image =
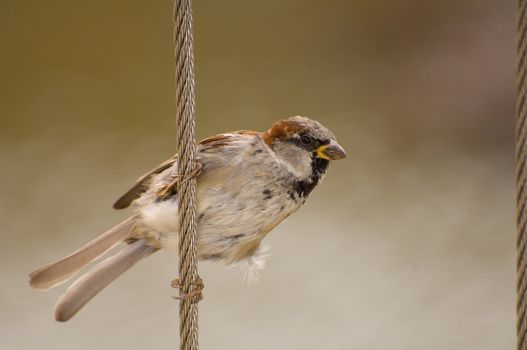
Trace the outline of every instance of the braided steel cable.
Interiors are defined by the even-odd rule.
[[[174,30],[177,119],[177,144],[179,156],[177,167],[178,174],[183,178],[189,178],[189,181],[180,181],[177,186],[179,202],[179,270],[180,292],[180,350],[198,350],[198,305],[195,298],[184,298],[192,292],[199,279],[197,268],[196,245],[196,180],[189,177],[195,165],[195,121],[194,117],[195,107],[194,64],[192,22],[192,0],[174,0]]]
[[[518,231],[517,242],[517,324],[517,350],[527,350],[527,240],[527,122],[527,108],[526,104],[527,92],[526,76],[527,64],[527,0],[518,0],[518,15],[517,19],[518,41],[517,51],[518,59],[517,84],[517,103],[516,110],[517,116],[516,139],[516,169],[517,191],[517,227]]]

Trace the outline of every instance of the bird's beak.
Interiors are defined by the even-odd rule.
[[[317,150],[317,157],[320,158],[328,160],[337,160],[342,159],[346,157],[346,153],[344,149],[337,143],[335,141],[331,140],[329,144],[324,145],[320,146]]]

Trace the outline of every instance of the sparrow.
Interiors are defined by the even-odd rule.
[[[196,194],[197,208],[197,255],[199,260],[220,261],[229,266],[239,265],[249,279],[253,279],[264,267],[267,254],[267,247],[263,240],[270,231],[304,204],[312,191],[323,178],[331,161],[345,158],[346,154],[331,131],[318,122],[305,117],[294,116],[275,123],[264,133],[244,130],[216,135],[205,139],[196,146],[196,161],[200,166],[195,174],[197,186]],[[125,246],[121,251],[101,262],[75,281],[57,301],[54,312],[56,320],[63,322],[70,319],[101,290],[140,260],[163,248],[178,252],[178,195],[175,187],[179,178],[177,171],[177,154],[144,175],[121,197],[114,204],[114,209],[123,209],[133,205],[133,215],[64,258],[40,268],[30,274],[30,287],[45,290],[65,282],[85,266],[103,255],[119,243],[124,242]]]

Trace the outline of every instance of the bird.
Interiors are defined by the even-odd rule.
[[[268,233],[303,205],[314,188],[320,183],[327,171],[330,161],[346,158],[346,152],[337,142],[335,135],[320,123],[306,117],[294,116],[276,122],[265,132],[243,130],[225,133],[206,138],[196,145],[196,168],[193,174],[196,178],[197,232],[197,256],[199,260],[220,261],[229,266],[239,266],[248,280],[254,278],[264,268],[269,248],[264,240]],[[177,181],[181,180],[177,172],[177,154],[138,179],[132,187],[113,204],[114,209],[122,209],[132,206],[134,211],[131,216],[69,255],[32,272],[29,283],[35,289],[46,290],[64,283],[88,264],[96,260],[120,243],[124,243],[124,247],[114,255],[100,262],[71,284],[57,302],[54,309],[55,319],[60,322],[68,321],[88,302],[104,288],[139,261],[161,249],[178,251],[178,204]]]

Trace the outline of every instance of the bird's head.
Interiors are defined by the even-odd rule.
[[[277,156],[290,165],[295,175],[302,181],[310,181],[316,184],[324,174],[328,166],[330,161],[341,159],[346,157],[346,153],[342,147],[338,144],[334,135],[331,131],[318,122],[305,117],[295,116],[274,123],[271,128],[264,133],[262,137],[267,145],[274,151]]]

